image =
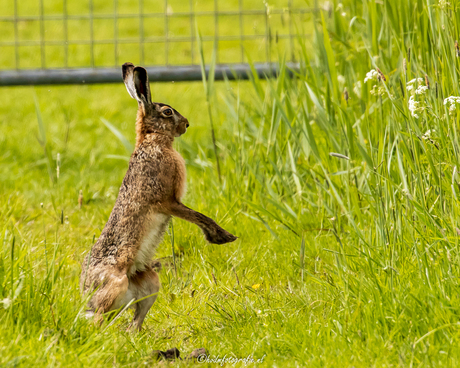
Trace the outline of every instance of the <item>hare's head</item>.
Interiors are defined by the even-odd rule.
[[[137,130],[138,140],[147,134],[152,133],[159,133],[172,137],[177,137],[185,133],[189,124],[188,120],[184,117],[176,110],[170,106],[162,103],[151,102],[150,89],[147,72],[145,68],[138,66],[134,67],[133,63],[126,63],[122,65],[123,79],[130,96],[138,101],[139,109],[137,123]]]

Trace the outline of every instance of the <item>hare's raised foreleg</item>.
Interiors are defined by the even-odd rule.
[[[144,271],[138,272],[129,278],[129,291],[128,293],[134,296],[136,300],[140,300],[134,305],[135,309],[133,320],[128,328],[135,328],[140,331],[146,315],[156,300],[161,285],[158,274],[151,268],[149,268]]]
[[[219,226],[215,221],[208,217],[202,214],[187,207],[179,202],[174,202],[169,206],[170,214],[172,215],[193,223],[199,226],[202,230],[204,234],[206,239],[211,243],[218,244],[222,244],[235,241],[237,237],[228,232]]]

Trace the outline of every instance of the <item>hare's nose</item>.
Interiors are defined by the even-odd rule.
[[[187,122],[186,124],[186,128],[188,128],[190,124]]]

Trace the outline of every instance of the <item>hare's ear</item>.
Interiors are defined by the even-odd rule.
[[[134,65],[132,63],[128,62],[123,64],[122,68],[122,72],[123,80],[127,89],[128,92],[132,98],[137,100],[136,89],[135,91],[133,76]]]
[[[150,88],[149,84],[148,75],[146,69],[142,67],[138,66],[133,69],[133,78],[135,90],[137,97],[138,101],[146,105],[150,104],[151,102]]]

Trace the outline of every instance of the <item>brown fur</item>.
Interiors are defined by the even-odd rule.
[[[123,66],[123,78],[129,94],[138,101],[139,107],[136,122],[136,146],[130,160],[128,170],[124,178],[113,210],[98,240],[83,263],[80,286],[83,293],[94,292],[89,304],[89,309],[100,314],[123,307],[133,299],[137,300],[150,296],[142,301],[134,304],[135,314],[131,325],[140,329],[147,312],[155,300],[160,286],[158,275],[155,271],[151,259],[166,229],[171,216],[176,216],[196,224],[202,229],[207,240],[212,243],[221,244],[233,241],[237,238],[224,230],[211,219],[183,205],[180,200],[184,194],[186,185],[186,173],[184,160],[172,146],[174,138],[184,134],[189,124],[186,118],[168,105],[151,102],[147,73],[145,69],[126,62]]]
[[[138,109],[136,121],[136,141],[135,150],[137,149],[144,139],[146,134],[143,128],[144,128],[143,119],[144,121],[144,112],[142,109]]]

